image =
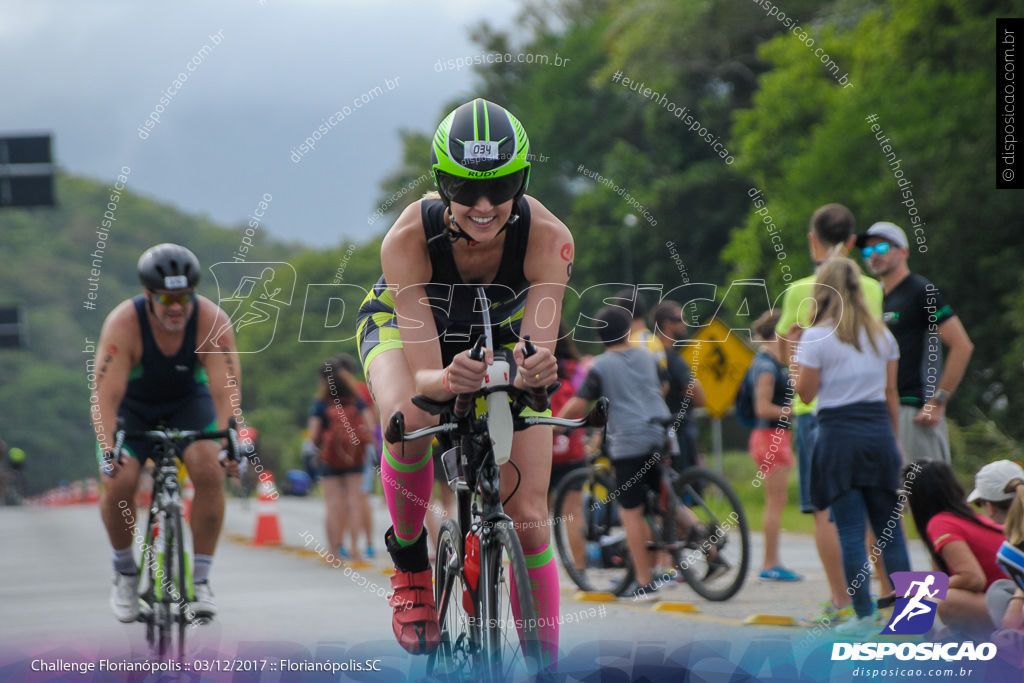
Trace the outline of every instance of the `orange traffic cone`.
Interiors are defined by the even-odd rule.
[[[184,520],[189,523],[190,520],[190,515],[195,495],[195,490],[191,479],[186,477],[184,486],[183,499],[183,510]]]
[[[258,489],[258,497],[256,523],[252,543],[254,545],[282,545],[282,538],[276,505],[278,494],[274,485],[272,475],[268,470],[264,479],[262,475]]]
[[[94,477],[88,477],[86,480],[86,503],[93,504],[98,503],[99,499],[99,488],[97,479]]]

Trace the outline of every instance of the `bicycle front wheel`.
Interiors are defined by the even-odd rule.
[[[465,588],[462,576],[463,554],[463,544],[459,526],[455,519],[446,519],[442,524],[438,537],[436,559],[434,570],[434,589],[440,629],[440,643],[438,649],[429,656],[427,670],[434,676],[443,680],[470,680],[476,676],[475,668],[481,648],[478,625],[467,612],[464,603]]]
[[[179,659],[183,660],[185,656],[185,642],[186,628],[192,620],[188,617],[191,612],[190,604],[191,596],[191,572],[188,566],[185,549],[185,540],[181,510],[178,508],[170,515],[174,522],[174,543],[172,556],[175,567],[176,580],[173,585],[177,586],[177,590],[171,593],[176,603],[178,630],[178,647]]]
[[[159,532],[163,538],[161,542],[163,552],[158,551],[158,564],[154,577],[154,587],[156,598],[154,605],[154,623],[156,631],[157,656],[163,659],[170,656],[173,638],[174,617],[172,607],[172,591],[174,583],[175,567],[174,557],[176,538],[176,532],[171,522],[172,516],[164,510],[158,517],[160,525]]]
[[[564,569],[575,584],[583,591],[607,591],[621,596],[630,586],[634,577],[634,570],[627,548],[625,531],[621,523],[621,515],[613,494],[616,489],[613,477],[603,473],[582,468],[565,476],[557,488],[554,504],[552,529],[559,558]]]
[[[749,562],[749,528],[741,502],[732,487],[722,475],[702,467],[692,467],[685,470],[675,479],[673,488],[681,506],[678,522],[680,546],[675,552],[677,565],[694,591],[709,600],[722,601],[729,599],[739,591],[745,581]]]
[[[537,674],[541,667],[541,656],[536,615],[525,560],[518,537],[508,519],[495,522],[487,534],[482,537],[480,576],[479,607],[484,648],[484,680],[511,681],[519,673]],[[515,596],[512,591],[513,581],[515,585]]]

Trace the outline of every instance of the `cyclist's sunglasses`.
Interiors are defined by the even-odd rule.
[[[170,306],[179,302],[182,306],[186,306],[193,302],[196,295],[194,291],[189,291],[178,294],[165,294],[156,292],[149,290],[156,302],[163,306]]]
[[[881,242],[875,245],[862,248],[861,251],[863,258],[868,259],[872,256],[873,253],[877,253],[880,255],[884,255],[890,251],[891,245],[887,242]]]
[[[513,174],[493,179],[474,180],[462,178],[438,171],[438,184],[443,194],[448,197],[450,201],[466,206],[474,206],[481,196],[486,196],[493,205],[499,205],[514,198],[522,186],[525,171],[521,170]]]

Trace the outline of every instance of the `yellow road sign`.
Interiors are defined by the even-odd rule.
[[[736,393],[753,358],[754,354],[736,333],[730,334],[729,327],[716,318],[692,336],[690,340],[703,342],[698,346],[685,346],[682,353],[703,387],[706,397],[706,410],[714,417],[721,417],[733,406]]]

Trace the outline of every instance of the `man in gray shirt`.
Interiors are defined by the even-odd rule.
[[[633,597],[637,600],[656,600],[657,586],[652,582],[650,557],[646,547],[646,523],[642,514],[647,488],[657,491],[660,487],[659,461],[665,454],[666,425],[657,420],[669,421],[672,417],[662,397],[657,359],[651,351],[629,344],[631,320],[629,313],[620,307],[610,306],[600,310],[594,318],[604,326],[596,330],[607,352],[596,358],[576,396],[567,402],[560,413],[560,417],[578,417],[584,415],[588,404],[604,395],[610,399],[610,409],[607,433],[609,451],[616,474],[617,489],[610,495],[618,500],[627,537],[627,543],[636,571],[637,588]]]

